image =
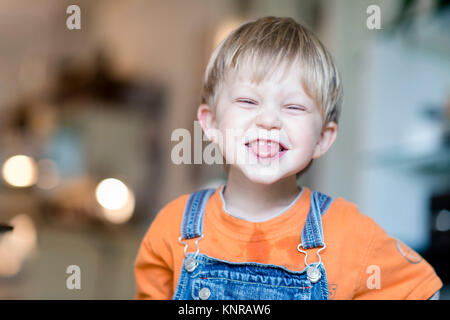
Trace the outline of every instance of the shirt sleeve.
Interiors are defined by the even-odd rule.
[[[136,294],[135,299],[158,300],[164,300],[171,299],[173,295],[173,260],[172,253],[170,249],[170,244],[167,239],[168,227],[167,220],[170,214],[170,210],[166,207],[161,210],[156,217],[142,240],[137,256],[135,260],[134,269],[136,284]]]
[[[364,259],[360,273],[359,280],[354,293],[354,299],[382,299],[405,300],[426,300],[433,296],[442,286],[442,282],[435,272],[432,266],[417,253],[400,240],[389,236],[385,231],[372,220],[373,228],[372,236],[367,249],[367,255]]]

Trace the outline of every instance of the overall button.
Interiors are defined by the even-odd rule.
[[[210,296],[211,293],[209,288],[206,287],[202,288],[199,292],[199,298],[202,300],[207,300]]]
[[[191,257],[187,257],[184,263],[184,268],[185,266],[186,271],[191,272],[195,270],[198,265],[198,263],[195,258]]]
[[[312,282],[310,283],[315,283],[321,279],[321,274],[320,270],[317,267],[313,266],[309,266],[307,270],[307,278]]]

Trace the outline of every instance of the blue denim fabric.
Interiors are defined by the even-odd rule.
[[[255,263],[235,263],[209,257],[203,254],[198,254],[196,257],[198,264],[197,268],[190,274],[185,268],[182,269],[178,286],[174,295],[173,299],[178,300],[199,300],[199,293],[202,288],[208,288],[210,292],[209,300],[324,300],[328,299],[328,286],[324,267],[322,263],[319,266],[322,276],[321,280],[313,284],[307,279],[305,269],[301,272],[294,272],[280,266],[274,265]],[[195,254],[188,254],[192,256]]]
[[[199,253],[188,253],[184,262],[189,258],[194,258],[197,264],[194,270],[189,271],[183,265],[176,290],[172,299],[177,300],[197,300],[201,298],[200,291],[204,288],[208,288],[208,300],[328,300],[328,285],[324,263],[312,264],[320,270],[321,276],[320,280],[314,283],[309,280],[306,273],[307,267],[300,272],[291,271],[281,266],[275,265],[250,262],[238,263],[218,259]],[[312,205],[302,232],[302,238],[314,239],[316,243],[324,244],[321,220],[321,216],[328,207],[331,198],[316,192],[311,195]],[[192,210],[187,204],[184,220],[191,222],[197,220],[198,231],[202,232],[202,222],[203,212],[198,212],[198,210],[204,211],[204,205]],[[210,190],[201,190],[192,197],[204,197],[204,193],[211,195]],[[187,223],[183,222],[182,234],[186,234]],[[316,205],[323,202],[324,197],[327,197],[326,206]],[[312,244],[306,247],[315,247],[320,246]]]

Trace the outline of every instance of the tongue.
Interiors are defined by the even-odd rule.
[[[276,143],[271,143],[269,146],[268,144],[260,145],[257,143],[252,143],[251,146],[252,151],[260,157],[266,158],[267,157],[274,157],[279,151],[280,146]]]

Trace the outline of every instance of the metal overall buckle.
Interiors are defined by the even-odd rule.
[[[321,248],[317,251],[317,256],[319,257],[319,261],[316,263],[307,264],[307,257],[308,255],[306,251],[301,249],[302,247],[302,243],[301,243],[297,246],[297,250],[305,254],[304,262],[305,262],[307,278],[311,283],[315,283],[319,281],[321,278],[321,273],[318,267],[321,263],[322,262],[321,260],[320,251],[324,250],[326,248],[326,244]]]
[[[185,256],[184,267],[186,271],[190,272],[194,271],[197,267],[198,266],[198,262],[196,258],[199,252],[199,248],[198,243],[202,238],[203,240],[203,233],[195,242],[196,247],[196,251],[193,256],[188,256],[187,250],[188,246],[187,242],[182,241],[182,237],[180,236],[178,240],[179,244],[184,244],[184,252]]]

